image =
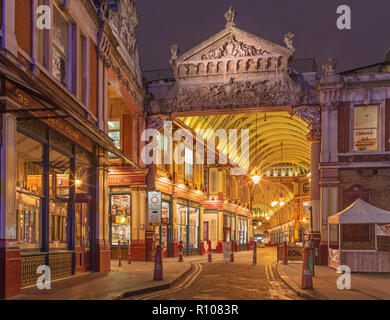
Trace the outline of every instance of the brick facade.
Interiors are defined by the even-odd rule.
[[[343,201],[343,191],[350,188],[354,185],[360,185],[366,189],[370,191],[370,204],[377,207],[387,210],[390,208],[390,168],[377,168],[377,175],[370,177],[364,177],[359,169],[341,169],[339,173],[340,180],[341,182],[339,186],[339,210],[344,210]]]

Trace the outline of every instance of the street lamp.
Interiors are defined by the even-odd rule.
[[[255,185],[259,184],[260,180],[261,180],[261,176],[257,175],[251,177],[253,182]]]

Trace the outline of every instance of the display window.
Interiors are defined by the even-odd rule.
[[[176,236],[177,242],[183,241],[183,244],[186,249],[187,245],[187,206],[177,204],[176,219]]]
[[[224,215],[224,241],[228,241],[227,242],[236,240],[235,233],[235,227],[236,223],[235,220],[235,216],[232,214],[228,213]]]
[[[111,241],[112,245],[117,245],[119,240],[123,243],[131,240],[131,198],[129,194],[112,194],[110,198],[111,216]]]
[[[69,194],[70,184],[69,177],[70,179],[70,158],[54,149],[50,148],[49,158],[50,164],[50,175],[49,180],[50,192],[49,215],[49,247],[52,248],[67,249],[67,233],[68,211]]]
[[[195,208],[189,208],[189,246],[188,244],[189,249],[198,249],[199,245],[199,209]]]
[[[91,218],[90,209],[90,189],[89,185],[90,173],[90,167],[91,163],[88,158],[80,159],[81,158],[77,153],[76,156],[75,184],[76,189],[75,218],[75,225],[76,231],[75,238],[76,246],[86,247],[90,247],[91,228],[90,227]]]
[[[21,249],[40,248],[40,242],[41,208],[43,192],[43,145],[27,136],[17,131],[17,143],[16,150],[17,154],[16,193],[16,238]]]
[[[162,204],[162,222],[160,236],[160,243],[163,249],[163,251],[167,251],[169,247],[169,227],[168,227],[170,222],[169,219],[170,203],[168,202],[163,201]]]

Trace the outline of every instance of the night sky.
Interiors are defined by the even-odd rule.
[[[139,43],[142,66],[144,71],[158,69],[169,68],[170,52],[169,48],[171,44],[176,43],[180,46],[180,54],[193,47],[224,28],[225,24],[224,14],[231,3],[238,15],[236,21],[238,27],[259,36],[284,46],[283,41],[284,35],[292,31],[295,35],[294,45],[297,50],[295,58],[315,58],[319,67],[329,56],[333,56],[338,62],[337,72],[383,61],[386,53],[390,46],[390,0],[231,0],[135,0],[140,20],[140,25],[137,29],[137,36]],[[336,10],[338,6],[343,4],[350,5],[352,13],[352,30],[338,30],[336,26],[337,15]]]

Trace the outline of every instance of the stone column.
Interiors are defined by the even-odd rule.
[[[1,157],[1,197],[0,226],[0,299],[5,299],[19,294],[21,285],[21,265],[20,250],[17,245],[16,212],[16,179],[15,175],[16,171],[16,128],[17,124],[16,117],[11,114],[4,114],[2,120],[2,134]]]

